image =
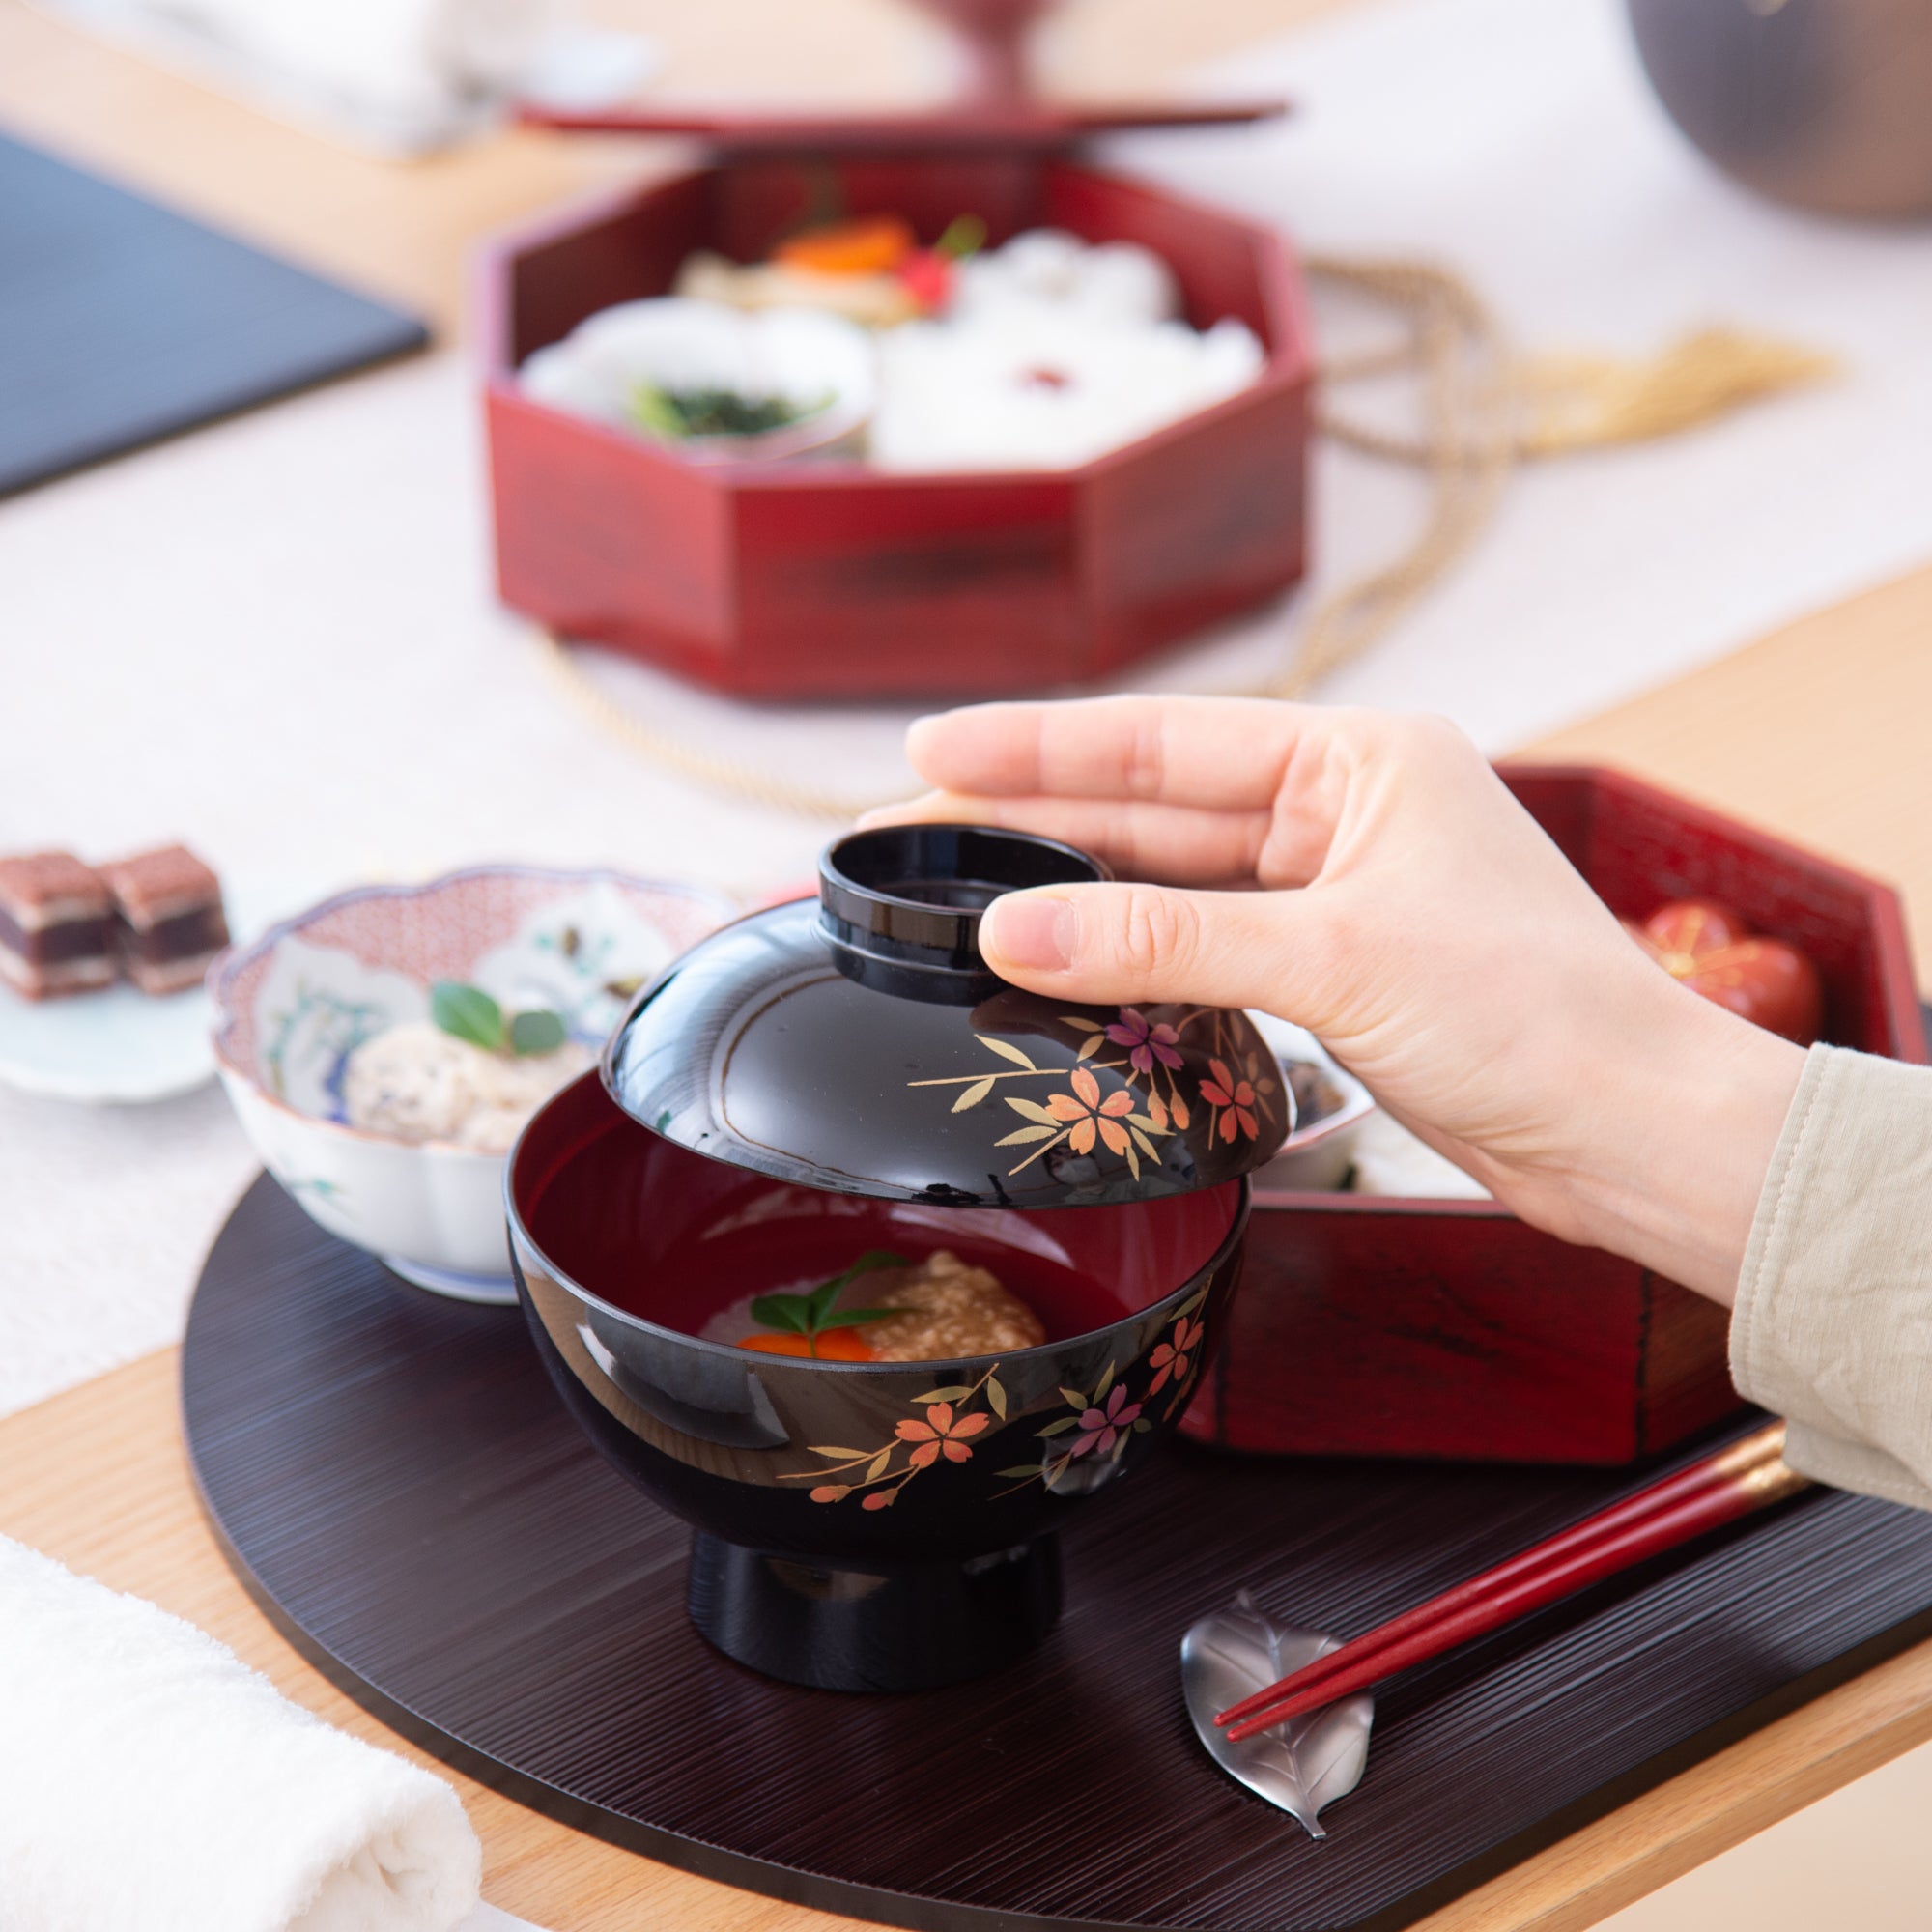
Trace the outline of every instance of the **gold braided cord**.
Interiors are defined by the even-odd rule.
[[[1424,428],[1421,461],[1430,473],[1430,512],[1415,542],[1402,556],[1328,595],[1316,605],[1287,662],[1264,695],[1299,697],[1378,640],[1412,604],[1468,551],[1487,523],[1507,478],[1515,454],[1509,428],[1508,353],[1501,331],[1480,298],[1463,279],[1435,267],[1405,262],[1345,262],[1318,256],[1306,264],[1312,276],[1350,288],[1396,310],[1406,322],[1410,341],[1406,360],[1420,372]],[[1315,416],[1319,430],[1361,445],[1368,435],[1342,421],[1323,404]],[[1383,372],[1388,365],[1372,360],[1351,366],[1350,375]]]
[[[797,782],[749,761],[696,748],[674,733],[649,724],[612,700],[584,672],[566,644],[547,627],[534,626],[540,665],[566,699],[592,724],[664,770],[696,782],[790,814],[848,822],[874,807],[893,802],[889,796],[858,797]]]
[[[1522,454],[1538,457],[1657,439],[1698,427],[1752,401],[1831,378],[1838,368],[1833,357],[1804,347],[1725,328],[1708,328],[1687,336],[1648,360],[1634,361],[1595,355],[1543,355],[1521,364],[1517,378],[1524,414],[1518,440]]]
[[[1484,301],[1462,276],[1426,263],[1316,256],[1303,264],[1313,279],[1352,293],[1395,316],[1404,332],[1397,344],[1325,364],[1316,423],[1319,432],[1362,454],[1425,469],[1431,497],[1423,527],[1407,551],[1317,602],[1280,668],[1258,695],[1300,697],[1371,647],[1475,545],[1518,462],[1680,433],[1763,396],[1830,376],[1831,359],[1795,346],[1725,329],[1702,330],[1645,362],[1581,355],[1517,358]],[[891,799],[857,797],[784,778],[746,759],[702,750],[627,711],[599,689],[554,633],[539,631],[541,665],[564,696],[594,724],[660,767],[700,784],[790,813],[844,822]],[[1338,413],[1325,398],[1351,382],[1402,374],[1417,379],[1422,428],[1413,438],[1382,431]]]

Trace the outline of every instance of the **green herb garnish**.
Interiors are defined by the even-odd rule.
[[[753,1299],[750,1308],[751,1317],[764,1327],[804,1336],[810,1344],[823,1331],[879,1321],[899,1311],[889,1309],[835,1309],[835,1305],[842,1290],[859,1275],[884,1267],[908,1265],[907,1258],[891,1250],[868,1251],[845,1270],[805,1294],[774,1293]]]
[[[986,221],[977,213],[962,213],[952,220],[934,244],[933,252],[950,260],[963,260],[980,251],[986,242],[988,231]]]
[[[430,1006],[432,1021],[445,1033],[487,1051],[526,1058],[553,1052],[563,1044],[568,1035],[561,1015],[550,1009],[531,1009],[507,1017],[497,1000],[478,987],[451,980],[440,980],[431,987]]]
[[[823,409],[830,397],[802,408],[781,396],[751,397],[724,387],[668,388],[640,383],[632,393],[632,411],[637,421],[649,432],[673,440],[715,436],[755,436],[791,425]]]

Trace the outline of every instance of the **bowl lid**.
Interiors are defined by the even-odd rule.
[[[1244,1012],[1200,1006],[1082,1007],[1018,990],[989,972],[977,945],[980,913],[1004,891],[1109,877],[1098,861],[1048,838],[969,826],[903,826],[851,834],[821,857],[819,895],[752,914],[704,939],[641,994],[605,1049],[605,1088],[628,1115],[677,1145],[746,1169],[827,1191],[956,1207],[1042,1208],[1120,1204],[1216,1186],[1262,1165],[1281,1148],[1293,1108],[1272,1051]]]

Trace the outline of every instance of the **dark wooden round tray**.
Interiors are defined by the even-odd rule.
[[[1187,1623],[1248,1585],[1280,1617],[1349,1634],[1587,1511],[1637,1480],[1632,1473],[1238,1460],[1184,1448],[1092,1504],[1066,1536],[1067,1614],[1040,1651],[1005,1674],[934,1693],[870,1698],[797,1689],[763,1680],[710,1650],[683,1613],[687,1531],[605,1467],[561,1410],[516,1312],[462,1305],[414,1290],[320,1231],[265,1177],[241,1202],[208,1260],[191,1314],[182,1368],[186,1434],[207,1506],[242,1577],[303,1652],[379,1715],[454,1763],[565,1821],[670,1862],[762,1892],[907,1926],[977,1932],[1066,1926],[1260,1932],[1402,1924],[1932,1626],[1932,1515],[1823,1492],[1396,1681],[1382,1696],[1365,1782],[1326,1813],[1323,1843],[1223,1776],[1194,1741],[1180,1703],[1177,1646]]]

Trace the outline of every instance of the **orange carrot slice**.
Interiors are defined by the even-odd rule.
[[[830,275],[856,275],[890,271],[918,245],[911,226],[898,216],[881,215],[857,218],[805,230],[778,244],[773,259],[787,266]]]
[[[754,1334],[742,1339],[736,1346],[756,1351],[792,1357],[844,1361],[869,1361],[874,1358],[860,1333],[854,1327],[824,1329],[814,1338],[787,1332]]]

